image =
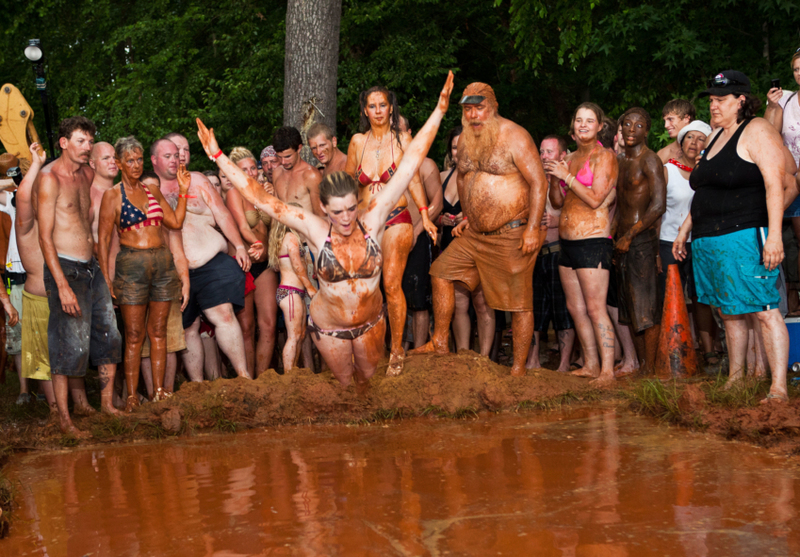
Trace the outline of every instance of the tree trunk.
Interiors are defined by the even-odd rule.
[[[341,16],[341,0],[288,0],[286,19],[285,74],[284,93],[284,125],[297,127],[306,142],[306,132],[315,122],[323,122],[336,131],[336,102],[340,24]],[[303,159],[313,158],[305,146]]]

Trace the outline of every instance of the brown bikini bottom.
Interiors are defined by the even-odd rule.
[[[380,322],[384,318],[385,312],[385,307],[383,307],[375,319],[361,326],[347,329],[341,329],[325,330],[318,327],[313,321],[310,315],[308,317],[308,326],[314,333],[319,340],[319,333],[336,338],[346,340],[353,340],[365,334]]]

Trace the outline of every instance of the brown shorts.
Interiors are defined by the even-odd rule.
[[[513,229],[502,229],[498,234],[486,235],[475,232],[470,228],[452,242],[431,266],[430,275],[441,279],[463,282],[469,290],[474,290],[478,285],[482,285],[487,305],[496,310],[514,312],[522,312],[533,311],[533,293],[532,282],[533,270],[536,259],[535,254],[523,254],[520,246],[525,227],[521,226]]]
[[[654,229],[650,229],[642,232],[634,238],[627,253],[615,253],[618,283],[619,322],[630,325],[634,332],[641,332],[659,323],[661,319],[658,303],[656,257],[659,252],[659,241]]]
[[[182,314],[180,308],[181,304],[180,300],[173,300],[170,307],[167,325],[167,352],[170,353],[178,352],[186,349],[185,337],[182,320]],[[150,358],[150,342],[149,337],[145,334],[145,339],[143,344],[141,358]]]
[[[166,246],[150,249],[138,249],[122,246],[116,258],[116,270],[113,285],[116,298],[115,302],[120,305],[141,305],[146,304],[150,301],[171,301],[179,298],[181,285],[170,250]]]

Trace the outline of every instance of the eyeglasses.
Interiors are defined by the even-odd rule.
[[[746,84],[736,80],[730,79],[726,77],[719,75],[712,79],[707,81],[708,87],[717,86],[723,86],[723,87],[731,85],[746,85]]]

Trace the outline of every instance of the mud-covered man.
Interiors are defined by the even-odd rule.
[[[494,309],[512,312],[514,362],[511,373],[516,376],[524,375],[526,358],[533,333],[532,273],[536,257],[542,242],[540,231],[547,193],[547,184],[536,145],[525,129],[498,115],[498,105],[493,89],[485,83],[471,83],[461,97],[463,131],[458,144],[458,189],[465,220],[453,231],[457,237],[431,267],[435,322],[434,337],[417,352],[447,353],[449,329],[454,307],[454,281],[463,282],[471,291],[481,283],[487,304]]]
[[[339,171],[344,171],[347,161],[347,155],[342,152],[338,147],[337,139],[332,129],[324,123],[316,123],[309,128],[308,135],[308,144],[313,154],[322,165],[323,167],[322,173],[323,177],[331,173]]]
[[[618,198],[615,256],[618,275],[619,321],[630,326],[635,335],[634,340],[640,362],[645,361],[642,372],[652,373],[659,333],[660,311],[657,302],[657,259],[659,251],[658,221],[666,209],[666,183],[662,164],[659,156],[647,147],[646,142],[651,122],[648,114],[643,108],[634,107],[625,112],[620,120],[625,149],[619,156]]]
[[[48,343],[52,378],[62,430],[77,435],[86,435],[70,424],[67,404],[68,377],[84,377],[91,355],[92,364],[98,366],[101,391],[101,411],[112,414],[119,414],[112,404],[113,384],[117,363],[121,362],[121,340],[107,283],[93,254],[92,217],[90,192],[94,174],[88,164],[94,140],[95,126],[89,119],[78,116],[60,122],[58,143],[62,153],[47,173],[40,175],[35,202],[39,231],[39,241],[45,262],[44,281],[50,308]]]

